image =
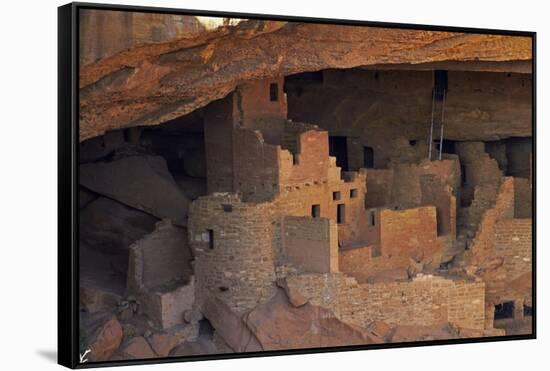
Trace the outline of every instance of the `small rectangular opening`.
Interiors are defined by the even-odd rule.
[[[532,307],[527,305],[524,305],[524,316],[532,316]]]
[[[292,154],[293,164],[294,165],[299,165],[299,161],[298,154]]]
[[[278,101],[278,84],[276,83],[271,83],[269,88],[270,92],[270,101],[275,102],[273,101]]]
[[[351,189],[350,192],[350,198],[356,198],[358,193],[357,189]]]
[[[373,168],[374,166],[374,156],[373,149],[372,147],[364,146],[363,149],[363,159],[364,165],[363,163],[364,168]]]
[[[374,211],[371,211],[369,216],[370,226],[375,226],[376,224],[376,218],[375,214],[376,215]]]
[[[223,211],[226,212],[232,212],[233,210],[233,208],[231,204],[222,204]]]
[[[495,320],[502,319],[513,318],[514,316],[514,304],[513,300],[508,302],[503,302],[505,303],[495,305],[495,309],[494,318]]]
[[[313,218],[317,218],[320,217],[320,205],[318,204],[314,204],[316,205],[312,205],[311,210],[311,215]]]
[[[338,224],[342,224],[345,223],[345,204],[338,204],[337,207],[337,222]]]
[[[334,192],[333,193],[333,200],[340,200],[341,198],[341,192],[337,191],[336,191]]]
[[[212,249],[214,249],[214,231],[211,229],[207,229],[208,237],[209,248]]]

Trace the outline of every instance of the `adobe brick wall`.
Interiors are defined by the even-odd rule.
[[[407,282],[388,282],[372,284],[358,284],[356,280],[344,274],[309,274],[286,277],[287,285],[296,289],[309,299],[311,303],[329,308],[343,321],[361,326],[366,326],[373,321],[384,321],[390,324],[401,325],[432,325],[448,321],[454,325],[463,328],[484,330],[485,324],[484,283],[480,281],[471,281],[453,280],[432,276],[423,276]]]
[[[283,247],[285,255],[291,264],[301,269],[302,271],[312,273],[333,273],[338,271],[338,255],[337,237],[333,235],[338,232],[334,227],[334,221],[326,218],[296,217],[284,216],[282,224]],[[336,259],[332,258],[336,255]]]

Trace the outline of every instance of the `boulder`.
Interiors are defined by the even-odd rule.
[[[185,226],[189,200],[179,188],[168,170],[165,160],[161,156],[139,155],[120,158],[114,161],[83,164],[80,167],[80,184],[93,191],[160,218],[170,219],[175,223]]]
[[[375,338],[379,343],[385,343],[390,339],[393,334],[393,327],[385,322],[379,321],[374,321],[367,326],[367,330],[370,332],[370,336]]]
[[[83,315],[81,319],[81,332],[84,341],[83,348],[90,351],[88,358],[91,361],[104,361],[109,360],[114,353],[119,348],[123,335],[122,327],[114,315],[102,313],[98,313],[93,315]]]
[[[200,337],[197,341],[189,342],[187,341],[176,347],[170,352],[169,356],[191,356],[202,355],[215,354],[219,353],[216,347],[211,338],[204,337]]]
[[[135,241],[152,232],[158,219],[148,214],[126,206],[120,203],[104,197],[100,197],[93,201],[80,211],[79,228],[79,237],[81,246],[111,254],[122,253],[127,255],[129,246]]]
[[[256,337],[264,350],[275,350],[342,346],[370,344],[374,342],[367,330],[347,324],[337,319],[330,310],[307,303],[299,307],[292,306],[283,290],[279,289],[276,295],[266,303],[259,305],[244,318],[248,327]]]
[[[123,345],[120,350],[120,354],[127,359],[138,359],[153,358],[157,356],[153,351],[145,338],[140,336],[132,338]]]
[[[442,323],[440,324],[426,326],[414,325],[400,325],[395,327],[393,334],[390,340],[391,343],[417,341],[431,340],[448,339],[454,339],[458,338],[458,334],[456,330],[451,327],[448,323]]]
[[[218,335],[224,340],[226,344],[236,352],[244,352],[261,351],[263,349],[255,336],[246,325],[242,317],[235,313],[224,303],[220,299],[214,298],[209,298],[204,304],[202,309],[204,316],[208,319]]]
[[[147,339],[152,349],[158,356],[162,357],[166,357],[170,352],[178,343],[178,339],[174,336],[170,334],[155,333]]]
[[[79,300],[81,307],[85,309],[89,313],[95,313],[103,311],[108,312],[116,309],[122,297],[119,293],[114,292],[105,288],[86,284],[80,286],[79,293]]]
[[[280,288],[284,289],[289,301],[293,306],[298,307],[305,305],[308,301],[308,298],[303,295],[296,287],[288,285],[285,279],[280,279],[282,280],[277,280],[277,284]]]
[[[98,196],[94,193],[82,187],[79,187],[79,196],[78,194],[79,202],[79,209],[83,209],[86,206],[91,202],[95,200]]]

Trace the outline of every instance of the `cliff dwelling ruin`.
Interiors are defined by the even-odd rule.
[[[80,127],[80,280],[81,334],[95,361],[124,359],[495,336],[532,333],[532,104],[531,43],[519,37],[247,20],[207,28],[192,16],[91,11],[81,14]],[[117,24],[123,21],[134,25],[119,46]],[[88,28],[96,27],[94,43],[86,39]]]

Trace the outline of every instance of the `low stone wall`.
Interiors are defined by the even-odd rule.
[[[344,274],[311,274],[287,277],[287,285],[298,290],[314,304],[331,309],[340,320],[361,326],[366,326],[373,321],[384,321],[390,324],[401,325],[432,325],[444,322],[448,322],[458,327],[463,328],[483,330],[485,326],[485,307],[484,298],[485,286],[482,281],[453,280],[432,276],[422,276],[406,282],[384,282],[372,284],[358,284],[356,280]]]

